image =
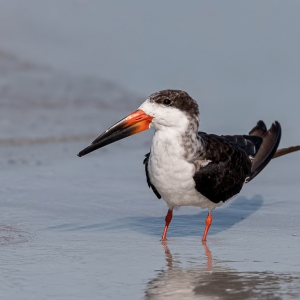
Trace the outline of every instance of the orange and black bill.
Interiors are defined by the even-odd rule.
[[[81,157],[93,151],[103,147],[114,142],[122,139],[145,130],[149,129],[149,126],[152,121],[153,117],[148,115],[141,110],[137,110],[126,117],[108,129],[92,142],[92,144],[78,153],[78,156]]]

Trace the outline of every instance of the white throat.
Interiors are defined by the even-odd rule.
[[[195,186],[195,182],[193,178],[197,168],[201,167],[194,164],[196,157],[202,149],[201,140],[197,137],[198,125],[199,121],[197,117],[189,115],[187,111],[183,111],[174,106],[166,106],[148,99],[138,108],[153,118],[151,125],[155,128],[155,132],[151,148],[148,164],[148,172],[151,183],[154,185],[158,192],[167,203],[170,208],[178,206],[199,206],[211,210],[217,205],[210,201],[196,190]]]

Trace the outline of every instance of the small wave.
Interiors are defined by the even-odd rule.
[[[10,226],[6,225],[1,225],[0,223],[0,246],[5,246],[19,244],[28,242],[32,236],[30,233],[15,227]]]

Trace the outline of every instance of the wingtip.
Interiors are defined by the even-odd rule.
[[[280,142],[281,138],[281,126],[279,122],[278,121],[274,121],[271,126],[269,130],[262,135],[264,147],[259,150],[258,154],[256,155],[253,163],[252,166],[251,176],[249,176],[248,182],[250,181],[260,173],[266,166],[274,156],[276,152]]]
[[[257,126],[261,128],[266,131],[267,129],[267,127],[264,121],[263,120],[259,120],[257,123]]]
[[[276,130],[279,137],[281,137],[281,133],[282,129],[281,130],[281,125],[277,120],[273,122],[271,127],[270,130]]]
[[[281,130],[281,123],[280,125],[279,121],[275,120],[273,123],[273,125],[280,128]]]
[[[257,123],[257,125],[261,126],[266,127],[265,122],[263,120],[259,120]]]
[[[249,133],[249,135],[256,135],[262,137],[265,133],[266,131],[267,133],[267,128],[265,123],[261,120],[259,120],[256,125],[256,126],[252,128],[252,129]]]

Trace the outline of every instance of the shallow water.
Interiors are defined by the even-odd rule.
[[[244,299],[277,299],[298,298],[300,290],[299,284],[300,274],[294,274],[265,271],[239,271],[234,269],[235,262],[230,262],[214,259],[212,253],[207,245],[203,244],[203,251],[206,257],[201,259],[195,257],[188,259],[187,264],[183,268],[180,255],[173,255],[166,244],[162,243],[165,253],[166,264],[165,268],[157,272],[157,277],[148,283],[146,291],[146,299]]]
[[[132,148],[127,145],[113,146],[110,152],[104,152],[79,159],[75,155],[85,141],[21,146],[18,150],[11,146],[4,149],[28,154],[32,148],[43,156],[41,164],[8,164],[0,176],[2,184],[0,237],[1,293],[5,299],[45,299],[55,297],[61,299],[142,299],[249,299],[296,299],[300,296],[299,225],[299,203],[296,196],[300,187],[280,184],[276,187],[267,184],[262,187],[255,183],[240,196],[215,211],[213,215],[213,224],[209,233],[207,247],[200,244],[206,212],[193,208],[183,208],[175,212],[169,231],[169,240],[163,246],[159,240],[164,224],[164,218],[167,208],[164,202],[157,200],[146,185],[142,161],[145,148]],[[259,190],[262,195],[254,195]]]
[[[19,62],[0,55],[0,61],[12,63],[9,80],[5,73],[0,79],[1,87],[6,87],[0,99],[2,134],[0,145],[1,218],[0,223],[0,282],[1,298],[6,299],[232,299],[296,299],[300,297],[299,284],[300,263],[299,256],[300,241],[299,230],[300,205],[298,197],[300,190],[298,183],[299,173],[298,153],[272,161],[266,170],[245,187],[239,196],[215,211],[206,246],[201,244],[201,237],[207,212],[196,208],[182,208],[175,212],[168,234],[169,241],[162,245],[160,240],[167,208],[165,203],[157,199],[147,185],[142,162],[145,154],[149,151],[152,133],[148,132],[122,141],[82,158],[75,155],[107,127],[135,109],[138,104],[138,98],[113,85],[102,91],[111,100],[107,103],[89,93],[90,82],[48,70],[44,70],[44,85],[39,82],[40,68],[32,66],[28,69],[16,68]],[[83,91],[87,93],[85,102],[80,101]],[[43,90],[46,96],[42,99],[38,97]],[[115,105],[123,96],[122,106]],[[99,80],[100,91],[105,85]],[[59,89],[54,79],[59,78]],[[29,90],[20,88],[30,86]],[[50,93],[57,87],[56,93]]]

